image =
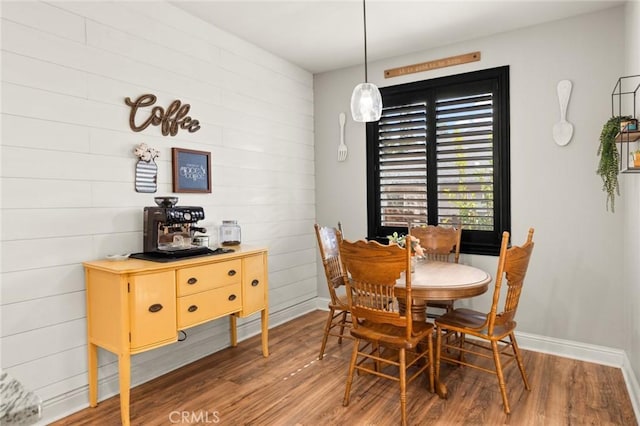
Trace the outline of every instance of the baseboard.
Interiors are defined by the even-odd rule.
[[[566,340],[532,334],[521,332],[516,332],[517,341],[521,348],[563,357],[615,367],[622,368],[625,355],[624,350]]]
[[[315,300],[315,305],[317,310],[329,311],[327,310],[329,310],[328,306],[331,300],[329,298],[325,298],[317,297]]]
[[[629,360],[625,352],[625,354],[623,362],[622,371],[627,387],[629,394],[636,418],[636,422],[640,423],[640,385],[632,368]]]
[[[181,352],[179,360],[173,359],[166,362],[155,362],[145,365],[144,369],[138,367],[132,377],[132,388],[223,349],[228,346],[219,343],[216,347],[216,343],[205,339],[192,347],[187,351]],[[59,396],[43,402],[43,418],[35,425],[44,426],[88,407],[88,384]],[[317,309],[317,302],[315,298],[291,307],[269,314],[269,328],[272,328]],[[99,379],[98,386],[99,401],[107,399],[118,394],[119,383],[117,374]],[[242,341],[261,333],[260,315],[255,315],[252,319],[238,325],[237,331],[238,335],[238,341]]]

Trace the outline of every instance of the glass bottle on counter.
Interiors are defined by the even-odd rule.
[[[241,244],[241,229],[236,220],[223,220],[220,229],[220,244],[223,246],[232,246]]]

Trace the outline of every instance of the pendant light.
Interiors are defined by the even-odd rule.
[[[379,120],[382,112],[382,98],[379,90],[375,84],[368,83],[367,66],[367,47],[366,24],[366,9],[365,0],[363,0],[364,34],[364,54],[365,82],[358,85],[354,88],[351,99],[351,111],[354,121],[359,122],[370,122]]]

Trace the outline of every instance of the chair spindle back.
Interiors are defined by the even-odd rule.
[[[411,252],[395,244],[383,245],[375,241],[362,241],[351,242],[344,240],[340,244],[340,254],[343,262],[345,274],[344,279],[352,315],[354,328],[358,328],[358,320],[362,320],[393,325],[407,328],[407,336],[411,336],[411,315],[401,314],[398,309],[395,293],[395,287],[399,278],[405,273],[406,287],[407,312],[411,312],[411,273],[406,274],[410,267]],[[407,237],[407,248],[411,238]]]
[[[495,286],[492,306],[488,320],[488,332],[491,336],[496,325],[506,324],[514,320],[516,313],[526,274],[534,245],[533,239],[534,229],[530,227],[526,242],[521,246],[514,246],[508,249],[509,233],[505,231],[503,234]],[[503,277],[505,278],[508,287],[502,312],[497,313],[498,306]]]

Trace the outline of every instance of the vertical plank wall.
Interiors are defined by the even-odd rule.
[[[315,243],[312,226],[315,216],[313,138],[313,83],[311,74],[182,12],[163,2],[2,2],[2,99],[1,366],[44,400],[44,417],[49,420],[87,406],[86,345],[84,278],[81,262],[109,254],[142,251],[142,207],[153,204],[153,195],[171,195],[171,147],[209,151],[212,155],[212,194],[179,194],[179,204],[204,206],[207,219],[201,224],[215,231],[223,219],[238,219],[245,243],[269,246],[271,324],[282,322],[302,312],[316,295]],[[228,323],[226,319],[188,330],[188,340],[133,357],[132,377],[135,385],[228,345]],[[124,97],[136,98],[147,92],[158,96],[157,104],[166,108],[175,98],[191,105],[190,115],[201,122],[202,129],[194,134],[181,130],[176,137],[162,136],[159,127],[150,127],[138,134],[130,130]],[[135,146],[142,141],[160,150],[157,194],[139,194],[134,191]],[[100,351],[100,398],[117,393],[117,365],[112,354]],[[252,318],[241,323],[240,338],[259,332],[257,321]]]

